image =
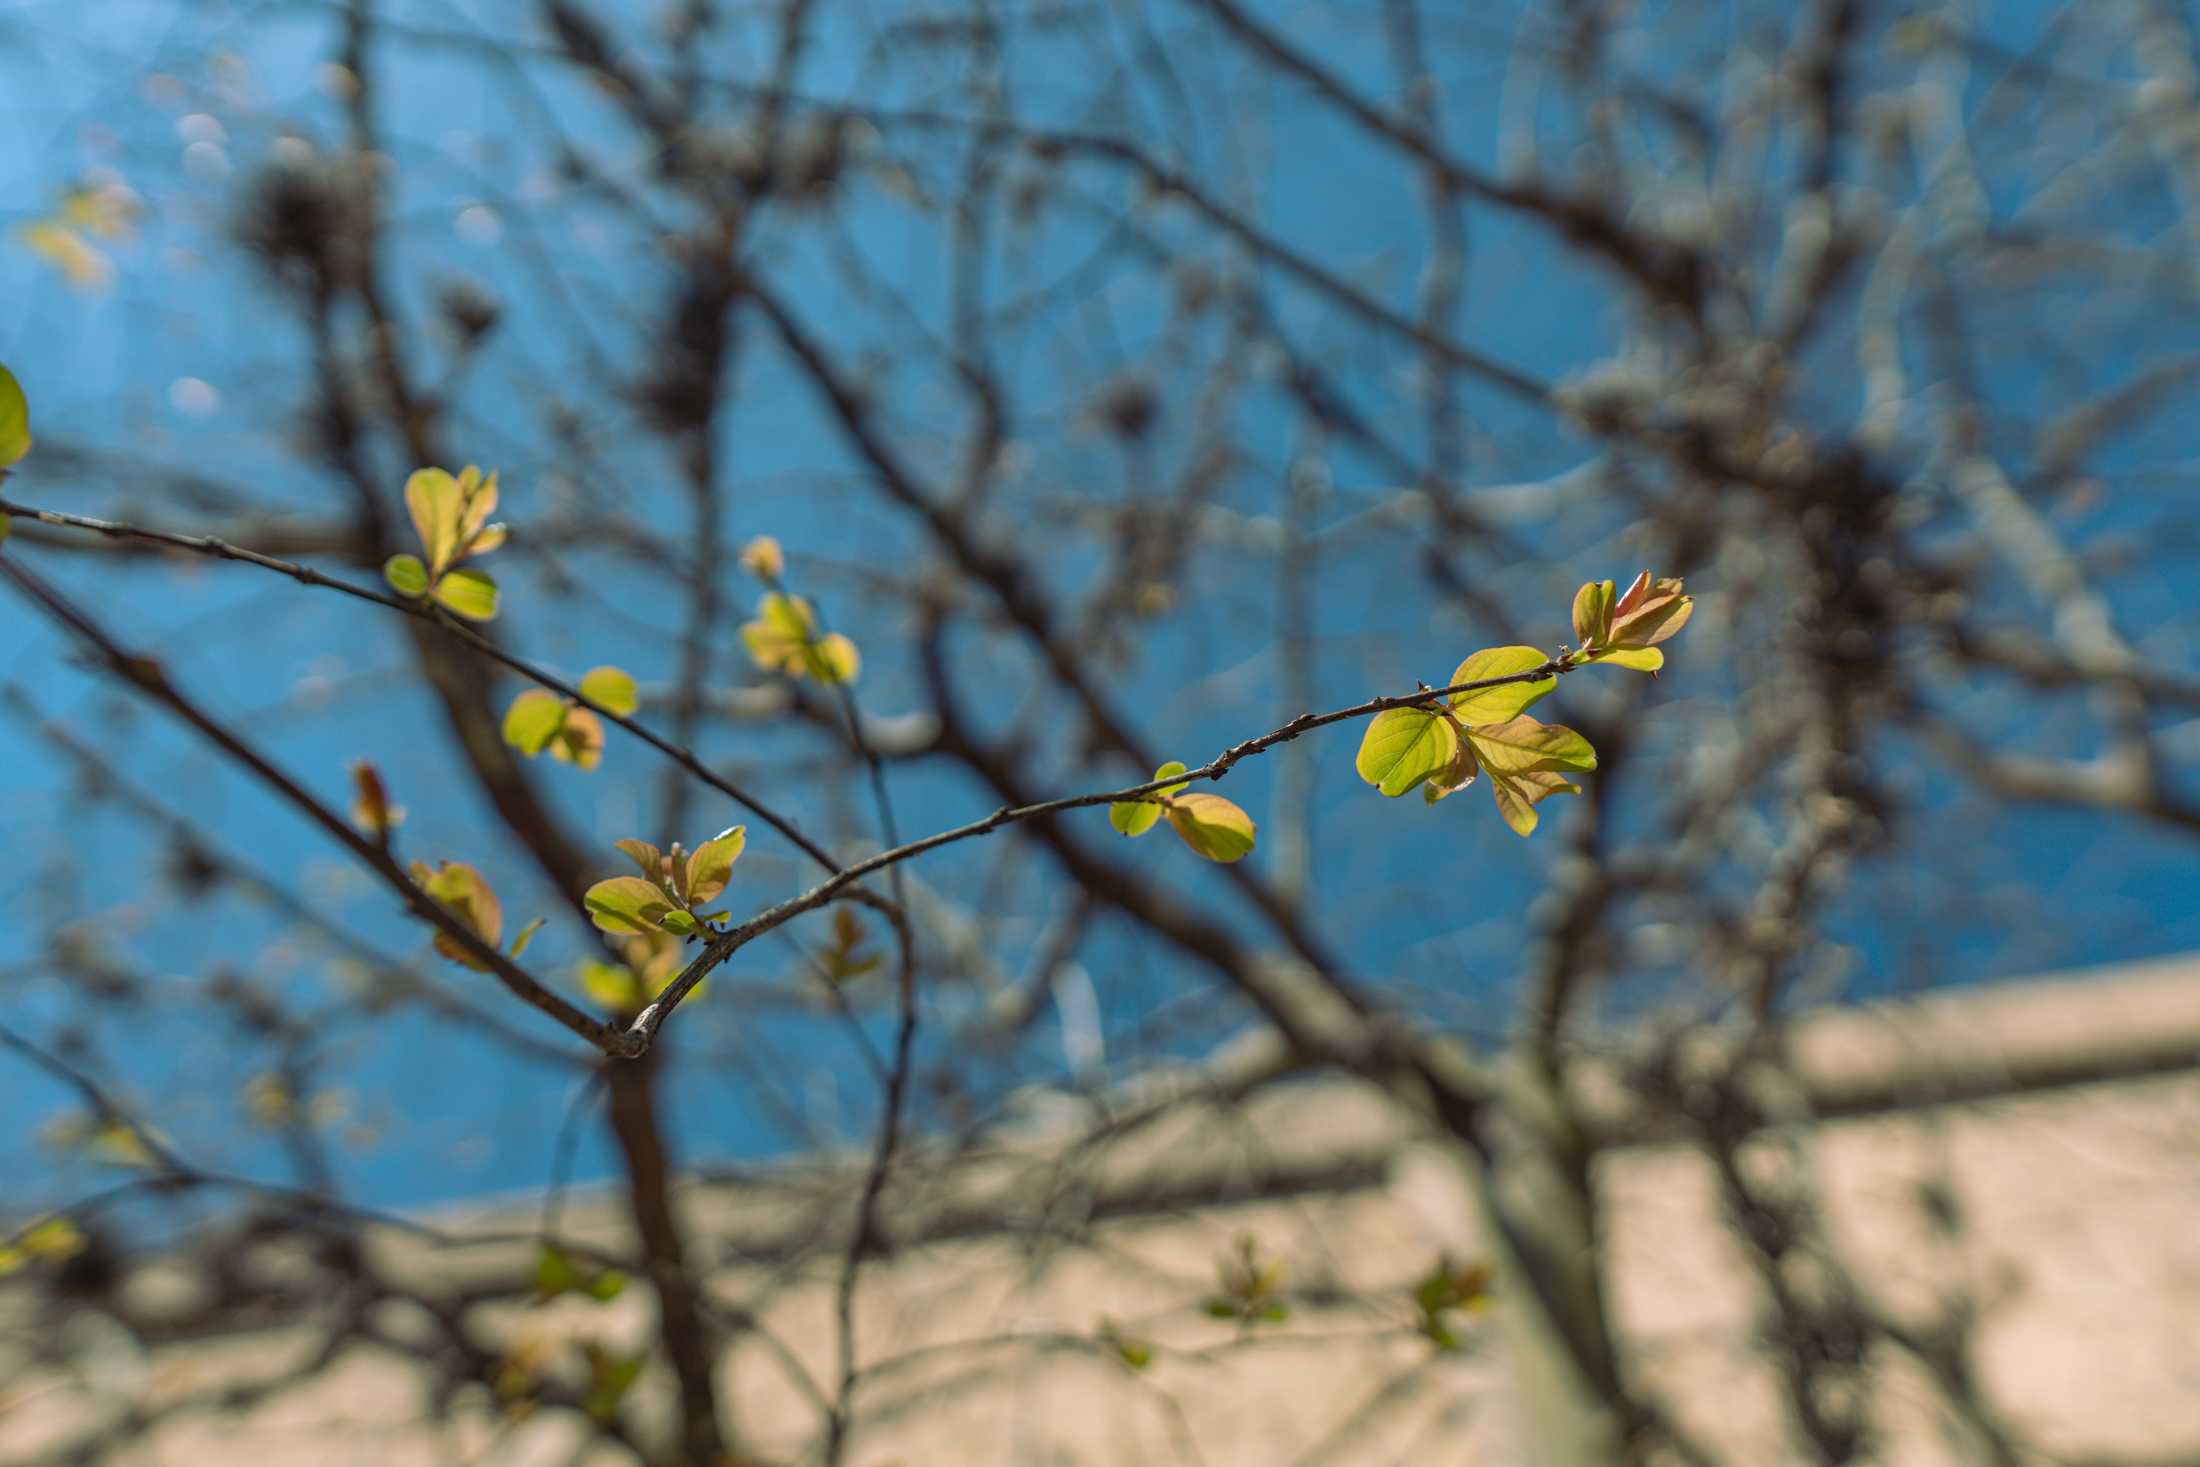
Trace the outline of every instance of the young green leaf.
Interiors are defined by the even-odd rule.
[[[638,692],[634,678],[616,666],[600,666],[590,670],[580,681],[579,690],[584,697],[604,709],[621,716],[632,714],[638,706]]]
[[[654,844],[635,839],[623,839],[615,842],[615,847],[637,863],[646,878],[653,882],[663,882],[666,876],[666,867],[662,852]]]
[[[732,868],[745,846],[745,826],[734,826],[722,832],[697,848],[686,864],[687,895],[694,902],[707,902],[721,893],[729,882]]]
[[[853,641],[841,633],[831,633],[811,644],[805,650],[805,659],[808,670],[819,682],[829,685],[852,684],[860,672],[860,655]]]
[[[426,569],[418,557],[408,554],[392,555],[384,564],[385,581],[402,596],[416,599],[424,595],[429,583]]]
[[[1613,606],[1606,644],[1615,649],[1646,649],[1670,638],[1686,624],[1692,613],[1694,599],[1684,594],[1683,583],[1679,578],[1653,579],[1648,571],[1642,572]]]
[[[1573,604],[1572,619],[1577,645],[1584,649],[1596,647],[1605,640],[1609,632],[1614,601],[1614,583],[1609,580],[1585,583],[1578,591]]]
[[[476,621],[488,621],[496,616],[498,608],[498,589],[494,580],[482,572],[468,568],[446,570],[435,582],[431,593],[434,600],[459,616]]]
[[[1604,648],[1586,654],[1581,660],[1586,663],[1613,665],[1639,671],[1655,673],[1664,666],[1664,655],[1661,649],[1653,647],[1638,648]]]
[[[506,743],[529,757],[536,757],[562,729],[567,719],[569,708],[565,701],[541,689],[529,689],[517,695],[508,709],[502,724],[502,737]]]
[[[615,877],[593,884],[584,895],[584,903],[595,925],[603,931],[624,935],[638,935],[661,931],[666,917],[674,910],[666,893],[653,882],[634,877]]]
[[[454,558],[486,552],[501,544],[504,537],[504,526],[488,526],[486,522],[498,503],[497,473],[492,470],[485,475],[477,466],[468,465],[459,475],[456,483],[459,504],[456,539],[459,548]]]
[[[1556,676],[1508,684],[1453,695],[1450,704],[1459,723],[1470,725],[1499,722],[1517,715],[1556,687]],[[1523,645],[1485,649],[1472,654],[1458,666],[1448,683],[1453,685],[1527,673],[1545,665],[1549,660],[1541,650]]]
[[[1168,785],[1148,798],[1112,803],[1109,808],[1110,822],[1114,829],[1128,837],[1142,836],[1157,823],[1169,798],[1186,787],[1183,782]],[[1152,776],[1156,780],[1168,779],[1185,771],[1186,766],[1179,761],[1170,761],[1157,768]]]
[[[601,761],[605,738],[602,722],[592,711],[578,707],[568,707],[561,725],[549,744],[550,754],[560,762],[568,762],[583,770],[595,769]]]
[[[546,918],[538,917],[526,923],[515,936],[509,949],[509,956],[516,959],[522,956],[534,935],[546,922]]]
[[[1178,795],[1171,800],[1166,812],[1174,830],[1193,851],[1209,860],[1224,863],[1236,862],[1255,847],[1256,825],[1242,809],[1223,797],[1204,793]]]
[[[8,468],[22,459],[32,446],[27,399],[18,381],[5,365],[0,365],[0,471]]]
[[[1553,769],[1500,770],[1493,767],[1489,770],[1491,787],[1501,816],[1514,831],[1524,837],[1531,835],[1539,822],[1534,806],[1542,800],[1555,794],[1578,794],[1581,788]]]
[[[739,552],[739,561],[743,568],[768,584],[777,582],[784,573],[784,555],[779,540],[770,536],[759,536],[746,543]]]
[[[1596,754],[1585,738],[1573,730],[1559,725],[1546,725],[1524,714],[1506,722],[1470,728],[1467,735],[1483,767],[1495,773],[1547,769],[1591,770],[1596,767]]]
[[[1433,805],[1471,784],[1478,775],[1479,765],[1470,739],[1461,739],[1453,761],[1441,772],[1428,778],[1421,787],[1425,802]]]
[[[464,863],[442,862],[432,871],[421,862],[412,863],[412,876],[421,889],[473,932],[489,949],[497,947],[501,932],[501,906],[495,894],[476,869]],[[466,951],[450,935],[438,929],[433,938],[435,950],[450,960],[478,971],[490,971],[490,966]]]
[[[579,973],[581,987],[588,996],[605,1007],[623,1015],[635,1014],[643,1005],[634,973],[623,964],[612,964],[590,959],[582,962]]]
[[[597,1422],[608,1424],[617,1419],[620,1403],[639,1375],[647,1356],[618,1354],[593,1341],[585,1341],[582,1347],[589,1366],[589,1381],[582,1408]]]
[[[426,556],[427,569],[432,576],[449,566],[459,546],[460,520],[463,509],[459,483],[451,474],[439,468],[421,468],[408,478],[404,491],[404,498],[413,524]]]
[[[1451,764],[1459,746],[1455,725],[1437,709],[1418,706],[1385,710],[1368,724],[1356,761],[1356,770],[1364,781],[1374,785],[1387,797],[1402,796],[1425,780],[1444,771]]]
[[[539,1253],[533,1281],[534,1292],[538,1299],[551,1299],[581,1286],[581,1276],[569,1255],[555,1246],[544,1244]]]
[[[805,599],[772,590],[759,599],[759,618],[744,624],[739,632],[754,661],[764,670],[811,677],[828,684],[853,683],[860,669],[860,659],[855,643],[838,633],[819,638],[815,611]]]

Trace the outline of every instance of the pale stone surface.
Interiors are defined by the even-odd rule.
[[[1327,1081],[1286,1087],[1232,1113],[1192,1107],[1070,1164],[1046,1127],[889,1193],[899,1249],[866,1270],[855,1302],[862,1380],[853,1467],[947,1463],[1474,1463],[1530,1467],[1509,1374],[1485,1323],[1458,1353],[1438,1353],[1412,1331],[1411,1288],[1441,1254],[1476,1255],[1468,1194],[1450,1154],[1369,1091]],[[2144,1045],[2153,1074],[1931,1106],[1860,1112],[1804,1133],[1827,1233],[1866,1297],[1884,1317],[1921,1328],[1958,1292],[1982,1303],[1972,1366],[1983,1397],[2026,1460],[2186,1464],[2200,1457],[2200,1071],[2176,1068],[2175,1026],[2200,1008],[2200,963],[2088,976],[2086,994],[2040,987],[1938,997],[1928,1021],[1849,1013],[1810,1034],[1807,1058],[1859,1094],[1902,1088],[1920,1047],[1965,1064],[1965,1094],[2099,1043]],[[131,1408],[151,1424],[101,1460],[172,1467],[261,1462],[549,1464],[576,1461],[571,1418],[500,1416],[485,1385],[438,1405],[400,1347],[433,1337],[425,1310],[383,1303],[372,1316],[396,1348],[365,1344],[313,1359],[340,1301],[312,1296],[312,1265],[285,1251],[264,1265],[308,1299],[264,1326],[144,1347],[92,1309],[66,1310],[21,1284],[0,1292],[0,1464],[50,1463]],[[1649,1144],[1608,1151],[1599,1165],[1611,1303],[1635,1379],[1734,1467],[1810,1460],[1788,1433],[1781,1380],[1759,1342],[1763,1296],[1720,1212],[1710,1163],[1685,1145]],[[799,1461],[838,1373],[832,1301],[839,1251],[798,1245],[846,1234],[847,1176],[822,1168],[687,1189],[683,1199],[720,1304],[762,1323],[725,1352],[720,1378],[741,1438],[767,1460]],[[1885,1347],[1872,1358],[1873,1464],[1938,1467],[1992,1460],[1913,1357]],[[451,1248],[384,1231],[367,1244],[441,1299],[528,1273],[530,1208],[491,1202],[436,1221],[506,1238]],[[470,1317],[486,1337],[643,1345],[651,1306],[638,1285],[610,1305],[481,1306]],[[1221,1257],[1245,1234],[1286,1263],[1291,1317],[1247,1331],[1203,1316]],[[190,1295],[186,1261],[152,1259],[124,1284],[124,1297],[170,1306]],[[568,1235],[612,1251],[626,1243],[612,1208],[577,1198]],[[1102,1322],[1159,1348],[1149,1369],[1132,1372],[1100,1341]],[[645,1427],[671,1409],[663,1370],[651,1371],[630,1399]],[[1932,1186],[1954,1201],[1961,1232],[1936,1228],[1923,1200]],[[67,1342],[66,1364],[39,1363],[20,1342],[39,1334]],[[249,1389],[234,1406],[200,1404],[208,1387]]]

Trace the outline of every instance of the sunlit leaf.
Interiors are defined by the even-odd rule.
[[[470,568],[458,568],[447,571],[435,582],[432,593],[433,599],[458,615],[474,621],[486,621],[494,618],[498,608],[498,589],[494,580],[484,573]]]
[[[776,582],[784,574],[784,555],[779,540],[770,536],[758,536],[742,547],[739,557],[741,566],[750,573],[767,582]]]
[[[493,891],[475,868],[464,863],[442,862],[433,871],[417,861],[411,866],[414,879],[425,893],[441,905],[493,950],[498,944],[501,933],[501,905]],[[433,940],[435,949],[448,959],[479,971],[490,971],[492,966],[469,953],[448,934],[438,928]]]
[[[392,555],[384,564],[384,576],[388,584],[401,595],[410,598],[418,598],[425,594],[429,583],[426,568],[418,557],[408,554]]]
[[[693,914],[683,909],[675,908],[665,913],[659,923],[665,931],[682,936],[687,936],[697,931],[700,925]]]
[[[573,707],[566,710],[564,720],[549,744],[550,754],[561,762],[569,762],[584,770],[592,770],[600,764],[604,747],[604,731],[602,721],[590,710]]]
[[[851,683],[860,672],[860,658],[854,643],[839,633],[819,638],[815,613],[808,601],[773,590],[759,600],[759,617],[743,625],[739,633],[753,660],[764,670],[813,677],[827,683]]]
[[[651,843],[632,838],[615,841],[615,847],[634,861],[641,869],[645,877],[654,882],[664,881],[667,868],[661,850]]]
[[[1223,797],[1205,793],[1176,795],[1166,812],[1170,823],[1187,845],[1206,859],[1223,863],[1235,862],[1253,849],[1256,836],[1256,825],[1242,809]]]
[[[1117,802],[1109,805],[1110,824],[1120,833],[1132,837],[1143,835],[1157,823],[1163,812],[1163,801],[1187,787],[1182,781],[1164,787],[1149,798]],[[1156,780],[1168,779],[1185,771],[1186,766],[1178,761],[1170,761],[1157,768],[1152,776]]]
[[[1598,664],[1608,664],[1639,671],[1655,673],[1664,666],[1664,655],[1661,649],[1654,647],[1613,647],[1588,654],[1582,661]]]
[[[638,1377],[647,1356],[616,1353],[593,1341],[585,1341],[582,1348],[589,1365],[590,1378],[582,1408],[598,1422],[609,1423],[617,1417],[620,1402]]]
[[[1471,784],[1478,775],[1479,765],[1470,740],[1462,739],[1451,763],[1442,771],[1428,778],[1421,787],[1426,803],[1433,805]]]
[[[820,682],[833,685],[853,683],[860,673],[860,655],[855,644],[843,634],[833,633],[821,638],[806,649],[806,663],[811,674]]]
[[[1611,580],[1587,582],[1577,591],[1572,610],[1572,620],[1577,646],[1587,649],[1601,644],[1608,635],[1615,596],[1614,584]]]
[[[498,503],[498,485],[496,471],[490,471],[485,475],[477,466],[468,465],[457,478],[458,502],[455,543],[466,554],[484,553],[503,541],[502,527],[497,527],[492,543],[483,543],[483,537],[490,532],[486,522]]]
[[[1516,772],[1537,769],[1593,770],[1597,765],[1594,750],[1580,734],[1565,726],[1544,724],[1525,715],[1501,723],[1470,728],[1467,734],[1483,767],[1490,771]]]
[[[32,446],[27,399],[18,381],[5,365],[0,365],[0,469],[6,469],[22,459]]]
[[[579,690],[585,698],[606,710],[623,716],[633,713],[638,706],[638,693],[635,680],[623,670],[614,666],[600,666],[590,670],[580,681]]]
[[[1491,787],[1501,816],[1513,830],[1524,837],[1530,835],[1539,823],[1534,805],[1555,794],[1578,794],[1581,788],[1556,770],[1544,769],[1503,771],[1493,768],[1489,770]]]
[[[642,1005],[636,975],[623,964],[612,964],[594,960],[584,960],[580,969],[580,982],[585,993],[601,1005],[624,1015],[637,1012]]]
[[[595,925],[602,930],[617,934],[641,934],[661,930],[667,915],[674,910],[666,894],[652,882],[636,877],[617,877],[596,883],[585,894],[584,903]]]
[[[535,1293],[539,1299],[551,1299],[581,1286],[581,1276],[572,1259],[563,1250],[546,1243],[539,1252],[533,1283]]]
[[[702,844],[688,860],[686,871],[687,894],[692,902],[707,902],[724,890],[729,881],[732,868],[745,846],[745,826],[734,826]]]
[[[1693,610],[1693,599],[1684,594],[1683,583],[1679,578],[1653,579],[1648,571],[1642,572],[1613,606],[1608,641],[1614,648],[1647,648],[1670,638],[1686,624]]]
[[[539,755],[565,725],[570,710],[565,701],[541,689],[528,689],[518,694],[508,708],[502,724],[502,737],[506,743],[529,757]]]
[[[422,547],[430,574],[439,573],[449,565],[458,547],[462,498],[458,480],[440,468],[422,468],[410,475],[403,491],[408,511]]]
[[[1457,721],[1469,725],[1498,722],[1511,718],[1550,692],[1557,684],[1555,676],[1455,694],[1450,702]],[[1530,672],[1545,665],[1549,660],[1541,650],[1523,645],[1480,650],[1466,658],[1456,669],[1447,686]]]
[[[538,917],[525,924],[515,936],[509,949],[509,955],[515,959],[519,958],[524,952],[535,934],[546,922],[546,918]]]
[[[1447,769],[1457,752],[1458,734],[1451,721],[1438,710],[1418,706],[1386,710],[1370,721],[1354,766],[1361,777],[1389,798],[1404,795],[1426,779]]]

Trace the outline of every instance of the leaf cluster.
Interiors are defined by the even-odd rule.
[[[411,475],[403,491],[408,510],[422,547],[422,555],[396,554],[384,564],[384,578],[398,594],[414,599],[425,598],[466,619],[485,622],[497,615],[499,595],[496,581],[477,568],[463,565],[464,560],[491,552],[505,542],[507,526],[487,521],[498,501],[497,474],[469,466],[455,477],[441,468],[422,468]]]

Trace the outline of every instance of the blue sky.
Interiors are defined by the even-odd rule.
[[[149,207],[102,290],[74,290],[12,236],[0,249],[0,354],[24,380],[50,450],[7,486],[13,497],[188,529],[207,514],[150,470],[190,469],[305,515],[338,504],[329,480],[294,455],[305,339],[289,313],[223,241],[239,180],[292,150],[341,136],[325,73],[334,27],[328,6],[23,3],[0,7],[0,219],[30,222],[71,182],[119,176]],[[502,467],[515,523],[556,515],[577,492],[540,411],[550,391],[601,409],[587,428],[618,466],[614,511],[669,524],[665,461],[632,442],[627,409],[589,376],[645,318],[667,275],[651,246],[554,176],[547,126],[615,170],[638,159],[604,99],[548,70],[488,73],[451,38],[532,36],[528,7],[421,3],[396,4],[382,100],[403,311],[423,320],[441,284],[476,281],[504,299],[506,322],[456,397],[466,455]],[[352,973],[291,920],[234,897],[183,907],[161,895],[159,845],[139,816],[74,800],[71,762],[14,718],[1,720],[0,1017],[42,1037],[84,1028],[97,1065],[210,1163],[279,1175],[276,1144],[237,1124],[243,1087],[266,1065],[202,999],[208,974],[225,968],[294,999],[341,1002]],[[408,682],[403,640],[374,617],[245,570],[168,560],[130,568],[40,551],[37,563],[334,801],[351,758],[375,757],[412,813],[411,854],[482,855],[514,921],[549,906],[479,800],[453,784],[438,710]],[[1862,874],[1825,924],[1862,991],[2179,951],[2200,942],[2187,844],[2130,825],[2056,812],[1983,810],[1955,852]],[[1456,1022],[1496,1026],[1556,841],[1520,853],[1491,818],[1372,822],[1343,735],[1311,748],[1320,927],[1411,1001]],[[355,1197],[390,1204],[540,1183],[573,1076],[410,1013],[344,1031],[324,1058],[344,1097],[339,1164]],[[879,580],[921,557],[921,535],[860,491],[813,401],[770,356],[749,355],[722,430],[737,489],[730,533],[779,536],[801,575],[869,649],[865,706],[891,713],[915,696],[899,615]],[[394,958],[417,957],[425,940],[318,835],[199,746],[76,667],[48,629],[0,605],[0,680],[108,756],[136,787]],[[1417,198],[1328,115],[1189,45],[1174,56],[1191,103],[1154,93],[1143,127],[1233,150],[1245,208],[1319,258],[1347,260],[1391,294],[1420,267]],[[702,1019],[675,1120],[688,1156],[719,1162],[861,1133],[872,1094],[836,1020],[721,999]],[[1397,549],[1352,529],[1386,487],[1378,466],[1332,445],[1315,532],[1335,538],[1310,592],[1319,634],[1306,679],[1323,708],[1441,675],[1489,634],[1396,577]],[[1114,680],[1156,743],[1197,758],[1286,717],[1273,580],[1203,560],[1196,608],[1158,623]],[[1049,478],[1110,483],[1124,468],[1079,422],[1076,390],[1154,349],[1167,299],[1151,274],[1079,275],[1090,235],[1039,232],[990,288],[1062,292],[1074,307],[1000,343],[1003,370],[1058,400],[1033,417],[1028,450]],[[1610,291],[1522,225],[1479,223],[1463,335],[1494,357],[1553,378],[1610,350],[1616,320]],[[931,312],[946,268],[941,232],[883,193],[854,191],[831,232],[806,219],[771,226],[757,252],[824,333],[853,357],[893,314],[850,288],[838,249]],[[650,682],[670,675],[677,616],[630,567],[567,586],[533,572],[513,584],[518,645],[564,672],[616,661]],[[1245,1019],[1171,959],[1106,936],[1084,955],[1116,1058],[1139,1054],[1155,1016],[1183,1021],[1167,1047],[1190,1053]],[[1557,641],[1574,579],[1631,572],[1624,520],[1609,514],[1515,527],[1552,564],[1537,636]],[[659,772],[616,736],[601,774],[542,773],[562,811],[605,844],[646,822]],[[1474,392],[1476,485],[1537,478],[1579,463],[1586,449],[1490,393]],[[1057,901],[1012,860],[983,855],[914,869],[955,898],[999,884],[1000,953],[1012,960],[1040,943]],[[37,955],[56,902],[155,995],[123,1013],[86,1005]],[[2167,656],[2179,655],[2200,593],[2175,550],[2132,561],[2111,596]],[[1411,370],[1279,287],[1278,309],[1385,413],[1410,392]],[[1464,46],[1446,75],[1449,132],[1475,162],[1495,161],[1504,26],[1486,51]],[[63,1193],[87,1180],[36,1138],[69,1098],[21,1065],[0,1064],[0,1095],[25,1122],[0,1155]],[[1092,124],[1077,47],[1036,37],[1016,81],[1026,105],[1066,126]],[[803,87],[871,98],[885,68],[867,32],[831,6]],[[927,830],[990,810],[989,793],[950,773],[896,775],[903,830]],[[1269,521],[1294,445],[1287,415],[1246,425],[1267,456],[1235,475],[1220,508]],[[781,796],[814,828],[863,828],[859,790],[797,786]],[[879,380],[917,443],[939,388],[912,364],[890,361]],[[734,890],[763,902],[803,876],[784,849],[757,839]],[[712,735],[711,757],[763,771],[798,744],[749,727]],[[1374,86],[1382,60],[1344,21],[1301,38]],[[2169,423],[2125,448],[2129,466],[2190,464],[2190,427]],[[1066,1048],[1049,1021],[1005,1075],[1059,1075]],[[1228,792],[1265,820],[1280,760],[1233,773]],[[1719,693],[1716,680],[1678,667],[1659,690],[1664,716]],[[974,686],[1021,675],[991,648],[965,647],[959,673]],[[553,971],[588,951],[587,934],[554,924],[538,951]],[[1994,370],[1996,390],[2020,402],[2055,385],[2022,364]],[[781,949],[743,955],[724,987],[785,976]],[[977,983],[941,997],[937,1045],[978,1008]],[[1208,872],[1183,870],[1185,887],[1229,913],[1234,900]],[[2145,537],[2151,510],[2110,507],[2105,530]],[[915,66],[893,73],[897,104],[931,102]],[[2143,319],[2098,352],[2145,352]],[[755,75],[755,51],[729,42],[726,73]],[[2014,700],[2003,714],[2013,741],[2039,738]],[[1066,550],[1043,573],[1073,583],[1085,565]],[[1180,16],[1155,9],[1157,38],[1192,35]],[[1063,769],[1091,788],[1137,772]],[[1007,701],[981,715],[1005,728],[1025,711]],[[2031,9],[1998,19],[2020,37]],[[607,1165],[591,1138],[580,1170]]]

